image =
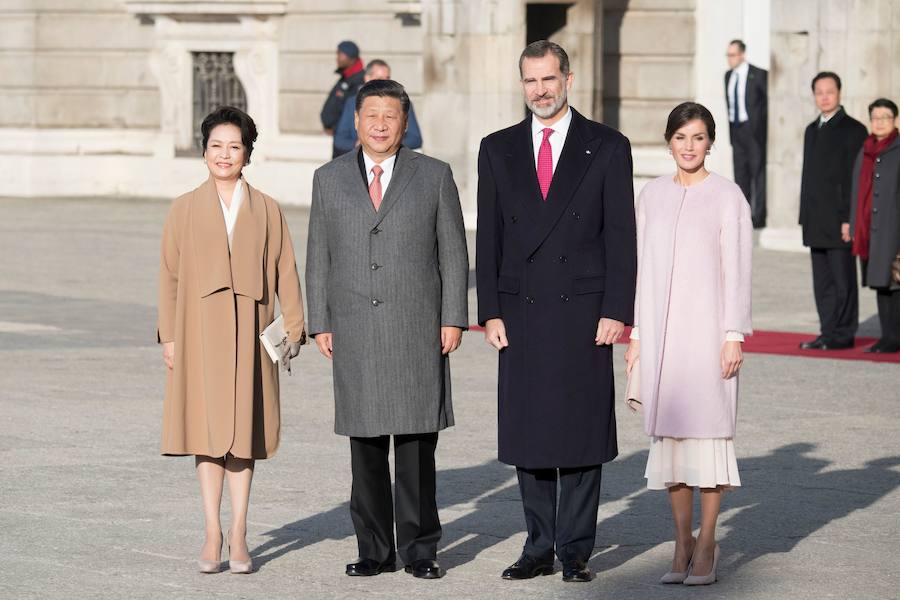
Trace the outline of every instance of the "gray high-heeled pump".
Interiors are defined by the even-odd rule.
[[[220,554],[219,559],[214,561],[201,559],[198,560],[199,572],[206,574],[213,574],[221,571],[221,550],[224,543],[224,538],[220,547]]]
[[[252,557],[246,561],[237,561],[232,559],[230,547],[230,532],[229,530],[228,535],[229,569],[232,574],[249,574],[253,572]]]
[[[719,546],[716,544],[714,551],[714,556],[712,568],[709,574],[701,576],[691,575],[692,565],[689,568],[689,573],[682,583],[685,585],[708,585],[717,582],[717,565],[720,553]]]
[[[660,584],[682,584],[689,574],[689,570],[680,572],[669,571],[660,578]],[[696,538],[692,537],[692,552],[696,545]],[[690,567],[690,560],[689,565]]]

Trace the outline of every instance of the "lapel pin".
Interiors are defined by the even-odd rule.
[[[591,151],[590,150],[585,150],[585,154],[589,154],[587,155],[591,154]]]

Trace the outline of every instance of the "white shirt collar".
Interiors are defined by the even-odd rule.
[[[749,63],[746,61],[744,61],[733,70],[743,77],[748,73],[749,69]]]
[[[391,180],[394,167],[396,163],[397,153],[384,160],[380,163],[376,163],[364,150],[362,150],[367,180],[369,186],[374,181],[374,175],[371,169],[377,164],[382,168],[382,172],[380,180],[382,189],[382,198],[386,193]]]
[[[572,112],[571,107],[567,106],[565,115],[549,127],[554,130],[555,136],[550,136],[559,139],[566,137],[572,118]],[[538,118],[534,115],[532,115],[532,132],[533,136],[543,135],[543,131],[547,126],[540,122]]]
[[[822,124],[826,123],[830,120],[840,112],[840,107],[836,110],[830,115],[826,117],[824,114],[820,114],[820,120],[819,118],[820,124]]]
[[[229,250],[232,244],[233,232],[237,217],[242,203],[243,195],[244,181],[241,176],[236,183],[232,196],[230,206],[227,206],[219,195],[220,205],[222,210],[225,223],[229,246]]]

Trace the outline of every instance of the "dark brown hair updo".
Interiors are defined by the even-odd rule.
[[[664,136],[666,143],[670,142],[676,131],[690,121],[697,119],[701,120],[706,126],[708,135],[711,142],[715,142],[715,122],[712,114],[706,107],[698,103],[692,102],[685,102],[675,107],[669,114],[666,128]]]

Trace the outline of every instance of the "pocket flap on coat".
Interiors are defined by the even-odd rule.
[[[576,294],[600,293],[604,291],[605,287],[605,276],[593,276],[574,279],[573,284],[573,289]]]
[[[500,276],[498,279],[498,292],[502,293],[517,294],[519,293],[520,285],[520,281],[518,278],[506,276]]]

